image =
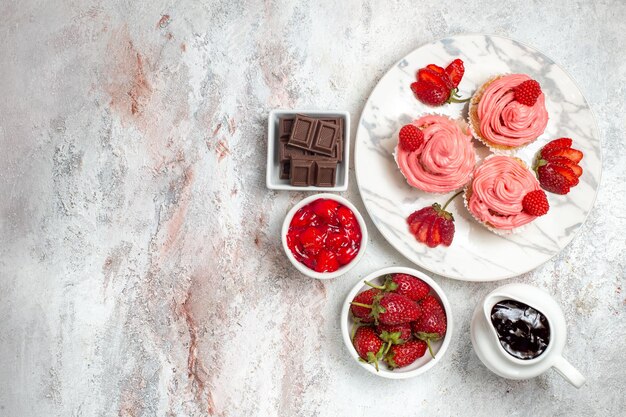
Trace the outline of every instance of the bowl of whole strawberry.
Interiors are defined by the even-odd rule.
[[[365,252],[368,237],[365,221],[354,205],[344,198],[335,194],[323,193],[304,198],[290,210],[285,218],[282,229],[282,241],[284,250],[291,263],[303,274],[316,279],[331,279],[344,274],[357,264]]]
[[[452,319],[449,301],[438,284],[422,272],[407,267],[388,267],[370,274],[363,281],[359,280],[347,296],[341,312],[342,335],[347,348],[353,358],[365,369],[377,375],[392,379],[404,379],[422,374],[435,365],[444,355],[449,345],[452,332]]]

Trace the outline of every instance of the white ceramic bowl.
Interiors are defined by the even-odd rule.
[[[321,192],[338,191],[346,191],[348,187],[350,150],[350,112],[337,110],[327,111],[299,109],[289,110],[277,110],[271,110],[268,119],[268,149],[266,167],[266,185],[269,189],[289,191],[317,191]],[[285,179],[280,179],[279,142],[277,130],[278,130],[278,122],[281,117],[289,116],[293,117],[297,114],[305,114],[311,117],[340,117],[344,119],[344,139],[342,161],[337,165],[336,183],[334,187],[300,186],[294,186],[290,185],[290,181]]]
[[[368,235],[366,225],[364,219],[354,205],[344,198],[338,195],[327,193],[320,193],[305,198],[295,205],[292,208],[287,214],[284,220],[281,234],[281,238],[284,252],[295,268],[305,275],[317,279],[331,279],[343,275],[356,265],[363,256],[367,247]],[[354,214],[360,226],[362,235],[360,248],[358,253],[352,261],[333,272],[317,272],[296,260],[287,244],[287,233],[292,219],[296,212],[302,207],[318,199],[330,199],[336,201],[350,209]]]
[[[347,296],[341,311],[341,329],[344,342],[350,354],[361,367],[374,374],[384,378],[393,379],[404,379],[413,377],[424,373],[442,359],[450,343],[453,330],[453,320],[450,305],[443,291],[435,281],[420,271],[405,267],[389,267],[374,272],[363,279],[359,280]],[[445,311],[447,319],[447,329],[444,338],[430,343],[436,358],[433,359],[428,351],[420,358],[410,365],[391,371],[381,360],[378,372],[373,365],[359,361],[359,356],[352,343],[351,332],[353,322],[350,310],[350,303],[357,294],[370,288],[363,281],[368,281],[379,285],[383,284],[382,276],[393,273],[405,273],[416,277],[427,283],[432,289],[431,293],[440,301]]]

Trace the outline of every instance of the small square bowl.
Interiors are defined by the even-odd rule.
[[[314,191],[318,192],[331,191],[346,191],[348,187],[350,144],[350,114],[346,111],[291,110],[273,110],[269,112],[268,123],[268,142],[267,155],[266,184],[267,188],[276,190],[297,191]],[[278,126],[279,118],[284,117],[294,116],[297,114],[303,114],[312,117],[342,117],[344,120],[344,143],[342,157],[342,161],[338,163],[337,172],[336,183],[334,187],[301,186],[291,186],[289,179],[280,179],[280,172]]]

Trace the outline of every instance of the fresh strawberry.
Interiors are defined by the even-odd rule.
[[[446,87],[443,87],[437,84],[433,84],[425,81],[418,81],[411,84],[411,89],[418,100],[430,106],[439,106],[445,103],[449,99],[450,94]]]
[[[441,67],[434,64],[430,64],[425,67],[435,72],[441,76],[443,78],[449,78],[448,74],[447,74],[445,69]],[[418,72],[418,80],[419,78],[419,70]]]
[[[413,213],[407,218],[407,223],[410,231],[418,241],[426,244],[430,247],[435,247],[441,244],[446,246],[450,246],[455,232],[454,219],[453,215],[445,210],[449,203],[463,192],[458,192],[447,201],[442,208],[437,202],[431,206],[423,208]]]
[[[420,318],[412,324],[412,329],[417,338],[426,341],[427,345],[433,359],[434,355],[430,343],[432,341],[441,339],[445,335],[447,328],[447,320],[445,312],[438,300],[434,296],[429,295],[421,302],[422,314]]]
[[[408,366],[424,355],[428,344],[421,340],[412,340],[402,344],[396,345],[392,345],[384,358],[384,359],[388,366],[392,369]]]
[[[433,219],[429,221],[424,221],[418,230],[417,234],[415,236],[417,240],[423,243],[426,243],[428,239],[428,234],[430,230],[431,226],[435,219]]]
[[[444,88],[448,91],[453,88],[449,79],[445,71],[443,75],[427,67],[419,70],[418,69],[417,78],[418,81],[423,81],[438,85]]]
[[[377,336],[373,328],[365,326],[357,329],[353,338],[353,344],[358,354],[362,360],[375,366],[378,371],[378,361],[382,358],[385,347],[385,343]]]
[[[457,88],[464,74],[464,62],[460,59],[456,59],[450,63],[445,69],[445,71],[449,78],[451,82],[453,88]]]
[[[417,82],[411,83],[411,88],[417,99],[426,104],[432,106],[439,106],[445,103],[462,103],[468,101],[469,99],[462,100],[458,94],[458,86],[464,74],[464,68],[463,61],[459,59],[454,59],[445,69],[434,64],[430,64],[425,67],[418,70],[416,76]]]
[[[556,157],[564,157],[568,159],[577,164],[583,157],[583,153],[575,149],[569,148],[567,149],[561,149],[553,150],[546,154],[546,153],[542,152],[543,158],[549,161]]]
[[[386,342],[393,344],[399,344],[404,343],[410,339],[412,334],[412,329],[410,323],[402,323],[404,324],[392,325],[380,324],[375,328],[376,332],[381,339]]]
[[[569,167],[574,173],[578,177],[582,176],[583,171],[581,167],[576,163],[572,161],[572,160],[562,156],[551,156],[548,162],[560,165]]]
[[[541,150],[541,155],[546,155],[555,150],[563,149],[567,149],[571,148],[572,144],[572,138],[560,138],[550,142],[544,146]]]
[[[441,233],[441,224],[445,221],[443,217],[437,216],[434,221],[431,222],[427,237],[426,242],[425,242],[427,246],[433,248],[443,243]]]
[[[514,99],[518,102],[527,106],[534,106],[541,92],[540,84],[534,80],[527,80],[516,86],[513,90],[514,95]]]
[[[573,141],[569,138],[560,138],[550,142],[539,151],[533,167],[537,173],[540,184],[545,190],[558,194],[567,194],[570,190],[570,188],[576,186],[579,182],[579,178],[583,173],[583,169],[577,164],[583,159],[583,153],[576,149],[571,148]]]
[[[439,230],[441,235],[442,243],[445,246],[450,246],[453,240],[455,232],[455,227],[453,221],[443,219],[446,221],[440,222]]]
[[[437,214],[435,210],[434,210],[432,206],[428,206],[423,208],[412,213],[407,219],[407,223],[411,224],[412,223],[419,220],[430,217],[435,217]]]
[[[375,300],[374,302],[375,306],[372,310],[372,314],[376,323],[376,320],[383,324],[400,324],[415,321],[421,316],[421,309],[417,304],[407,297],[403,295],[391,292],[383,294],[379,301]]]
[[[551,163],[550,165],[556,172],[562,176],[567,180],[570,187],[576,186],[578,184],[579,180],[573,170],[567,166],[556,163]]]
[[[564,177],[555,171],[553,167],[548,165],[538,166],[537,171],[538,177],[541,187],[547,191],[557,194],[561,194],[562,195],[567,194],[570,190],[570,186],[568,180]]]
[[[377,294],[372,304],[368,304],[356,302],[350,303],[354,306],[358,306],[372,309],[370,313],[376,324],[382,323],[392,325],[406,323],[414,321],[421,316],[421,312],[420,307],[410,299],[403,295],[391,292]]]
[[[395,274],[387,276],[383,286],[377,286],[367,281],[364,282],[369,286],[388,292],[395,292],[403,295],[414,301],[421,301],[431,290],[430,286],[420,279],[411,275],[402,273],[395,273]]]
[[[432,206],[428,206],[417,211],[411,214],[407,219],[407,223],[409,224],[409,228],[412,234],[417,236],[419,230],[423,223],[429,224],[437,217],[437,213]]]
[[[411,123],[402,127],[399,132],[399,144],[401,148],[409,152],[417,151],[422,145],[424,141],[424,135],[421,129]]]
[[[541,216],[547,213],[549,209],[549,204],[545,192],[541,190],[537,190],[529,192],[525,195],[522,201],[522,207],[525,212],[534,216]]]
[[[381,292],[379,289],[371,288],[356,295],[351,305],[350,309],[354,317],[358,319],[362,322],[369,323],[373,322],[374,320],[370,313],[371,313],[371,306],[374,302],[374,298]],[[366,307],[360,306],[365,305]]]

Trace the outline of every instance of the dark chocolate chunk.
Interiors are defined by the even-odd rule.
[[[310,150],[316,153],[325,155],[332,156],[337,141],[338,125],[333,124],[321,121],[318,125],[310,145]]]
[[[313,160],[301,159],[291,159],[290,184],[293,186],[308,186],[312,184],[314,180],[315,170],[315,163]]]
[[[338,161],[336,162],[340,162],[342,161],[343,147],[343,140],[338,140],[335,149],[333,153],[333,157]]]
[[[311,146],[316,133],[318,121],[316,119],[300,115],[296,115],[293,125],[292,131],[288,143],[291,146],[298,147],[307,150],[311,150]]]
[[[330,161],[316,161],[315,185],[321,187],[331,187],[335,185],[336,174],[337,168],[337,163]]]
[[[294,117],[285,117],[283,118],[279,118],[279,138],[287,137],[291,134],[293,123],[295,119]]]
[[[291,159],[286,159],[288,160],[280,161],[280,171],[279,178],[282,179],[288,179],[290,178],[291,164]]]
[[[290,146],[286,143],[279,143],[279,159],[282,163],[282,161],[289,160],[294,157],[301,157],[307,155],[307,151],[303,150],[303,149]]]

